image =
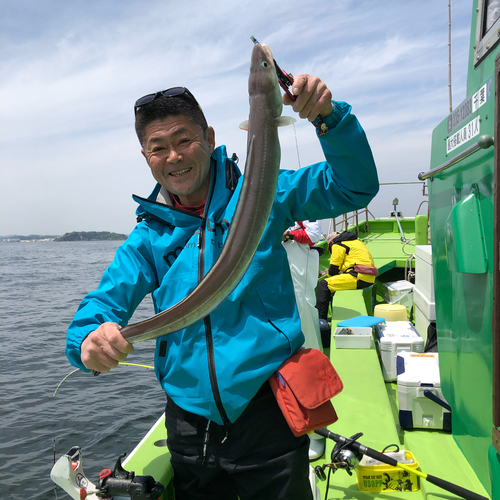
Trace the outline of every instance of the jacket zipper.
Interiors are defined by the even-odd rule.
[[[229,429],[230,421],[225,411],[221,398],[218,386],[214,358],[214,353],[212,331],[211,327],[210,316],[208,316],[204,319],[206,338],[209,375],[213,394],[216,405],[225,427],[226,427],[226,438],[228,429]]]
[[[204,320],[206,342],[209,374],[212,391],[215,403],[226,429],[226,437],[227,437],[230,421],[224,408],[219,391],[215,367],[213,340],[211,325],[210,316],[206,316]],[[206,216],[210,202],[212,197],[215,184],[216,168],[213,168],[214,175],[211,188],[206,202],[204,214],[200,230],[198,244],[199,248],[198,267],[198,283],[204,278],[204,257],[205,239],[207,220]]]

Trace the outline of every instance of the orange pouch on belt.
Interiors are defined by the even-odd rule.
[[[338,418],[330,399],[339,393],[343,388],[342,382],[330,361],[322,352],[316,349],[300,349],[284,362],[281,366],[269,379],[272,390],[287,422],[295,436],[300,436],[335,422]]]

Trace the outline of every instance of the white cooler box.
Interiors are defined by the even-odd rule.
[[[402,321],[391,321],[384,324],[377,325],[376,330],[376,343],[381,362],[383,375],[385,381],[395,381],[397,377],[396,356],[401,352],[415,352],[420,353],[424,351],[424,340],[410,322]]]
[[[382,283],[383,287],[383,295],[384,299],[387,303],[394,304],[399,304],[403,305],[408,308],[412,307],[413,303],[413,290],[415,285],[408,281],[404,280]]]
[[[439,360],[437,353],[416,353],[404,352],[397,355],[397,379],[400,426],[406,429],[417,428],[439,429],[451,431],[451,409],[443,396],[440,383]]]

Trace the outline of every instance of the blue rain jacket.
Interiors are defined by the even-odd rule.
[[[181,331],[156,339],[155,371],[160,384],[178,406],[221,424],[235,421],[265,381],[304,342],[286,253],[281,244],[283,232],[297,221],[329,218],[367,206],[378,190],[378,179],[371,151],[362,128],[347,103],[335,102],[335,111],[325,119],[330,131],[319,139],[327,160],[296,171],[280,170],[275,200],[265,231],[251,264],[240,283],[225,301],[207,318]],[[156,314],[167,309],[181,300],[195,288],[199,279],[200,232],[205,231],[203,252],[204,274],[208,272],[222,250],[235,209],[243,179],[237,167],[227,156],[225,146],[220,146],[212,154],[211,184],[204,219],[155,201],[162,186],[158,185],[147,199],[134,197],[140,204],[136,214],[141,220],[124,243],[118,249],[114,260],[105,272],[97,290],[88,294],[81,303],[68,330],[66,354],[72,364],[86,371],[80,359],[80,346],[86,336],[104,322],[116,322],[124,327],[144,297],[151,292]]]

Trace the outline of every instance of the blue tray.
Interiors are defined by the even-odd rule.
[[[359,315],[361,316],[354,317],[349,319],[343,320],[337,323],[337,327],[367,327],[374,326],[381,323],[385,323],[385,318],[375,317],[371,316]]]

